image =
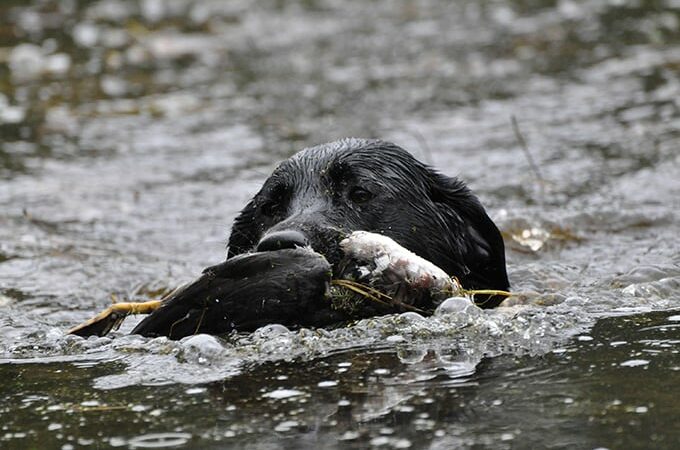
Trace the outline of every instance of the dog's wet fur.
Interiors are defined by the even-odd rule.
[[[174,339],[197,333],[219,334],[231,331],[251,331],[268,323],[280,323],[287,326],[323,326],[354,318],[334,309],[325,297],[331,277],[342,275],[343,256],[338,243],[353,231],[363,230],[386,235],[407,249],[437,265],[448,274],[457,278],[465,289],[508,290],[503,240],[499,231],[478,200],[460,180],[440,174],[394,144],[376,140],[346,139],[303,150],[279,165],[260,190],[235,219],[229,240],[227,261],[205,270],[201,277],[163,302],[163,306],[139,323],[132,332],[149,336],[164,335]],[[495,307],[503,298],[499,296],[476,296],[481,307]],[[378,314],[369,308],[362,314]]]
[[[509,286],[505,264],[504,244],[500,233],[477,198],[460,180],[443,175],[417,160],[410,153],[391,143],[375,140],[347,139],[306,149],[280,164],[235,220],[228,245],[228,257],[256,250],[270,250],[307,244],[323,255],[335,266],[341,258],[338,244],[342,237],[356,230],[370,231],[386,235],[416,254],[430,261],[458,279],[465,288],[507,290]],[[482,305],[496,307],[501,297],[489,299]]]

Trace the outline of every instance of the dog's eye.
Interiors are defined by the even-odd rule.
[[[281,204],[281,203],[273,201],[268,201],[261,206],[261,210],[263,214],[269,217],[271,217],[275,216],[280,213],[281,209],[282,209]]]
[[[349,194],[349,198],[352,202],[357,203],[364,203],[374,198],[374,194],[367,190],[363,188],[359,187],[355,187],[350,190]]]
[[[267,192],[261,201],[260,208],[261,211],[265,216],[272,217],[278,216],[282,214],[287,206],[289,198],[289,194],[286,186],[282,185],[276,185]]]

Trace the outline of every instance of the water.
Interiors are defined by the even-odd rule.
[[[675,2],[540,1],[382,2],[215,2],[47,1],[4,1],[0,6],[0,306],[1,448],[199,447],[204,448],[677,448],[680,431],[680,253],[678,215],[680,204],[680,8]],[[338,330],[288,330],[277,325],[225,339],[198,335],[178,342],[124,335],[135,323],[130,319],[113,337],[81,339],[63,332],[107,305],[112,297],[145,301],[197,275],[202,268],[222,260],[230,222],[276,164],[300,148],[346,136],[377,137],[396,142],[447,174],[459,174],[478,194],[505,235],[511,288],[523,296],[492,312],[474,309],[422,318],[413,314],[372,319]],[[538,170],[532,169],[520,140],[524,139]]]

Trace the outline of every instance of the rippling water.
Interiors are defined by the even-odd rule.
[[[372,2],[308,1],[288,2],[146,1],[4,1],[0,6],[0,306],[1,448],[209,447],[260,448],[675,448],[680,440],[680,225],[680,6],[673,2],[548,1]],[[203,267],[221,261],[231,220],[278,162],[302,147],[347,136],[378,137],[396,142],[445,173],[462,177],[477,192],[504,233],[512,289],[521,295],[494,311],[446,309],[427,319],[411,313],[366,320],[338,330],[291,330],[273,325],[248,334],[220,338],[198,335],[177,342],[126,335],[134,319],[110,337],[82,339],[63,332],[108,305],[112,298],[146,300],[196,276]]]

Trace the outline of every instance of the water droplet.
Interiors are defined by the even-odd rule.
[[[179,433],[169,432],[167,433],[154,433],[143,435],[131,439],[127,442],[130,448],[159,448],[176,447],[184,445],[190,440],[191,435],[187,433]]]
[[[341,435],[338,439],[341,441],[348,441],[357,439],[360,436],[358,432],[354,431],[347,431]]]
[[[285,399],[302,395],[305,393],[299,390],[289,389],[285,389],[281,388],[264,394],[263,397],[267,398],[276,399]]]
[[[630,359],[632,360],[628,360],[621,363],[620,364],[621,367],[633,367],[646,366],[650,362],[649,360],[639,359]]]
[[[196,388],[191,388],[186,390],[185,393],[188,395],[194,395],[206,392],[206,388],[198,387],[194,387]]]

